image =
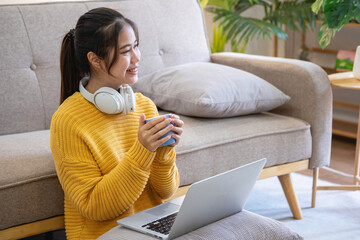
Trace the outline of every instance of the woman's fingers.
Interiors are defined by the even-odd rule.
[[[161,145],[170,139],[171,137],[171,135],[169,135],[165,136],[165,137],[158,140],[157,143],[159,147]]]
[[[141,115],[140,120],[139,136],[142,140],[141,139],[142,144],[150,150],[154,151],[161,145],[167,141],[173,136],[175,143],[169,146],[176,146],[180,141],[181,136],[183,132],[182,125],[183,127],[184,123],[179,116],[174,114],[170,114],[168,118],[164,116],[157,117],[146,123],[145,116]],[[166,134],[171,131],[172,131],[168,136],[162,137]]]
[[[174,143],[168,146],[176,147],[175,146],[180,142],[181,136],[177,134],[171,134],[171,137],[175,139],[175,143]]]
[[[183,132],[183,129],[180,127],[176,127],[172,128],[172,131],[178,135],[181,136]]]
[[[150,133],[151,134],[155,134],[159,131],[166,127],[171,121],[171,119],[167,119],[164,117],[160,117],[155,119],[154,119],[147,123],[146,126],[146,131],[147,129]]]
[[[145,125],[146,124],[146,120],[145,115],[143,112],[140,116],[139,121],[139,127],[141,127]]]
[[[182,127],[184,124],[185,123],[181,120],[179,116],[174,114],[170,114],[170,118],[172,123],[176,126],[178,127]]]
[[[171,124],[170,124],[161,130],[157,132],[154,135],[155,138],[158,139],[170,131],[172,131],[174,128],[175,127]]]

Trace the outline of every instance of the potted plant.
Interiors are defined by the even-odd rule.
[[[201,0],[202,6],[208,11],[214,13],[214,21],[217,25],[214,28],[218,27],[222,29],[216,31],[215,34],[223,34],[225,40],[218,36],[214,37],[212,45],[219,46],[220,44],[214,40],[221,40],[223,44],[230,41],[233,51],[245,52],[247,44],[255,38],[259,39],[261,36],[265,39],[271,39],[274,35],[281,39],[286,39],[288,35],[281,27],[286,26],[293,30],[305,32],[308,28],[315,29],[316,23],[316,14],[310,9],[315,0],[296,0],[292,1],[270,0]],[[256,7],[260,7],[263,9],[264,17],[245,17],[243,13],[247,10]],[[220,49],[212,48],[215,52]]]
[[[360,18],[360,0],[317,0],[313,3],[312,8],[313,12],[317,14],[320,12],[323,15],[319,15],[323,22],[320,29],[318,36],[318,40],[321,47],[324,48],[331,42],[331,40],[340,29],[345,25],[352,21],[356,21],[359,22]]]

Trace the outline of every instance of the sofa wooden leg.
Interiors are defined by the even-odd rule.
[[[291,181],[290,174],[286,174],[284,175],[278,176],[278,178],[281,184],[286,197],[291,210],[295,219],[302,219],[302,215],[301,210]]]
[[[313,179],[312,196],[312,202],[311,207],[314,208],[316,204],[316,200],[317,188],[317,182],[319,175],[319,168],[315,168],[314,170],[313,168]]]

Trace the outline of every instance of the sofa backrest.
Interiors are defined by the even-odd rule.
[[[63,37],[74,26],[81,15],[91,9],[98,7],[105,7],[114,8],[138,24],[140,36],[140,47],[142,55],[139,71],[140,76],[166,67],[190,62],[211,60],[201,7],[196,0],[119,0],[117,1],[96,1],[36,4],[32,5],[20,5],[0,6],[0,135],[14,133],[40,130],[49,128],[52,115],[59,105],[60,89],[60,78],[59,59],[61,42]]]

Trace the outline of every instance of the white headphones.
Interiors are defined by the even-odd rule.
[[[125,115],[135,110],[135,98],[134,93],[131,87],[127,85],[120,86],[120,92],[119,92],[112,88],[108,87],[103,87],[99,89],[93,94],[92,94],[85,89],[85,86],[90,77],[85,77],[80,80],[79,86],[79,90],[83,97],[87,100],[92,103],[102,112],[109,114],[115,114],[123,112]]]

